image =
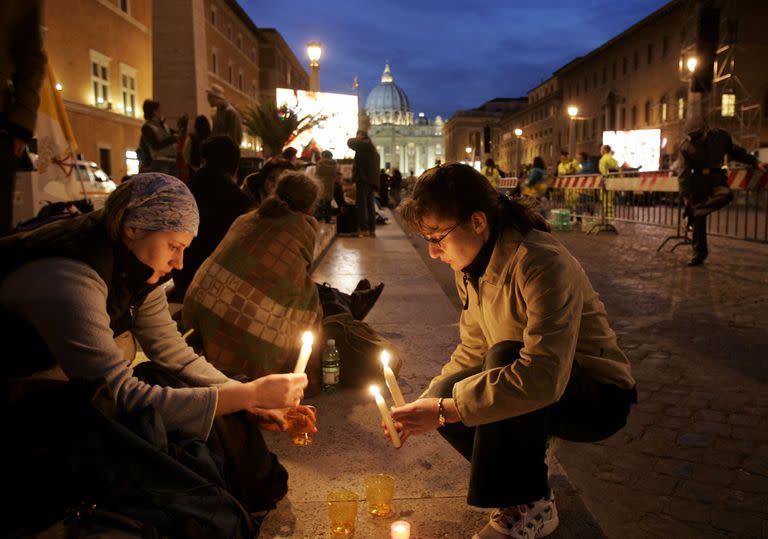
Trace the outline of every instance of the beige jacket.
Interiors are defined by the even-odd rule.
[[[535,411],[559,400],[568,382],[573,360],[599,381],[629,389],[635,384],[627,358],[618,346],[616,336],[608,324],[606,312],[580,264],[556,238],[549,233],[533,230],[524,237],[514,230],[508,229],[500,233],[485,274],[479,280],[479,294],[471,283],[465,288],[461,271],[456,273],[456,283],[463,303],[469,295],[469,307],[462,312],[460,322],[460,342],[449,361],[432,383],[461,370],[482,365],[485,353],[493,344],[507,340],[523,342],[519,360],[505,367],[488,370],[455,383],[453,394],[462,422],[469,426],[489,423]]]

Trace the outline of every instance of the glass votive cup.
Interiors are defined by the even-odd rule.
[[[292,445],[305,446],[313,444],[313,429],[316,424],[317,411],[315,407],[310,405],[301,405],[287,411],[285,416],[288,423],[288,431]]]
[[[383,474],[375,474],[368,476],[365,480],[365,487],[367,502],[367,509],[369,514],[379,517],[384,517],[388,515],[392,512],[392,503],[395,485],[395,479],[391,475]]]
[[[338,489],[330,492],[327,497],[328,512],[332,537],[337,538],[346,538],[351,537],[354,533],[359,497],[357,493],[346,489]]]
[[[406,521],[400,520],[392,523],[390,529],[390,539],[410,539],[411,525]]]

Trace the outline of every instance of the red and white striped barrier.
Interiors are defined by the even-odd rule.
[[[515,189],[518,184],[518,178],[514,177],[503,177],[499,179],[498,188],[501,189]]]
[[[602,176],[598,174],[586,174],[584,175],[573,175],[558,177],[554,178],[550,187],[562,189],[597,189],[601,187]]]
[[[768,173],[762,171],[757,169],[737,169],[729,171],[727,183],[731,189],[738,190],[755,190],[766,189],[768,186]]]

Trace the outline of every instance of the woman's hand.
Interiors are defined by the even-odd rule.
[[[395,422],[395,426],[401,433],[401,439],[403,440],[413,434],[422,434],[430,431],[435,430],[439,427],[438,398],[422,398],[400,407],[393,408],[391,415]]]
[[[304,389],[309,382],[305,373],[297,374],[273,374],[259,378],[247,383],[251,391],[252,399],[248,408],[280,409],[297,406],[300,402],[304,395]]]
[[[267,409],[254,407],[249,409],[247,411],[257,417],[257,421],[261,429],[274,432],[284,432],[288,430],[288,424],[285,415],[289,408],[277,409]]]

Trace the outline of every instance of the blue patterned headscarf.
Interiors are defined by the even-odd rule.
[[[151,231],[162,231],[185,232],[197,235],[199,224],[199,214],[197,205],[192,194],[182,181],[170,175],[152,172],[135,175],[129,180],[131,187],[130,200],[126,208],[123,219],[123,225]]]

